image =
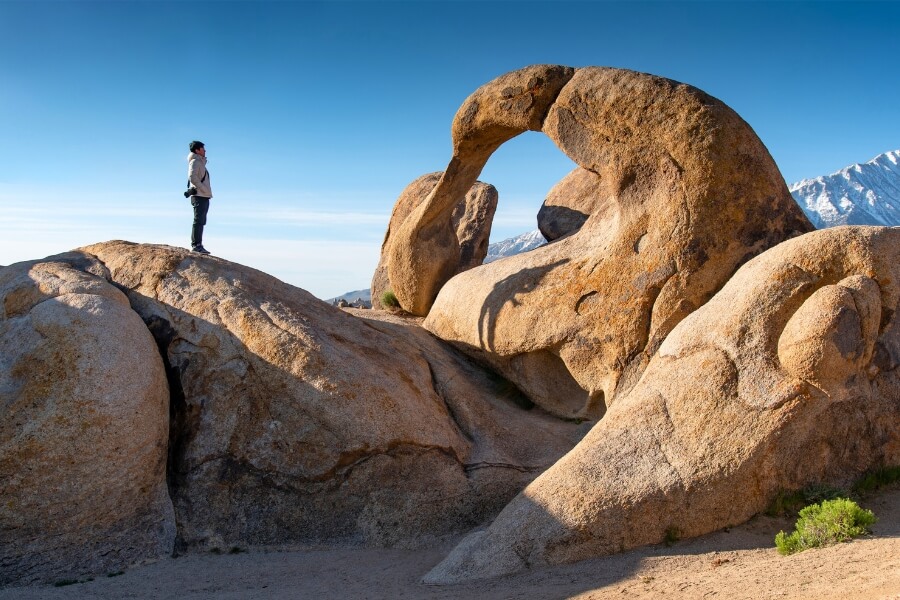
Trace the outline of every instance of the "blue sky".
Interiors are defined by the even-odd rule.
[[[204,243],[216,255],[261,269],[324,298],[368,286],[393,203],[404,187],[419,175],[444,169],[450,157],[450,123],[461,102],[480,85],[508,71],[537,63],[614,66],[652,73],[695,85],[729,104],[756,130],[789,182],[825,174],[900,147],[900,85],[896,57],[900,20],[900,2],[366,2],[0,1],[0,264],[35,258],[110,239],[188,246],[191,211],[183,196],[188,141],[206,142],[214,192]],[[481,175],[501,192],[492,242],[535,228],[535,215],[547,191],[575,165],[540,133],[526,133],[499,148]]]

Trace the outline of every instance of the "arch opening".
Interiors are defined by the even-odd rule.
[[[499,200],[491,227],[490,243],[500,242],[538,229],[537,215],[549,191],[570,172],[579,167],[556,146],[552,140],[542,132],[527,131],[501,145],[490,157],[478,179],[496,186],[499,194]]]

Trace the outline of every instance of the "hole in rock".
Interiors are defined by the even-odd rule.
[[[480,181],[494,185],[499,192],[499,201],[492,225],[490,239],[491,243],[507,240],[538,229],[537,215],[551,189],[578,166],[543,133],[530,131],[505,142],[491,155],[479,177]],[[572,376],[562,359],[550,351],[540,351],[515,356],[509,365],[514,374],[511,378],[522,391],[520,406],[527,407],[533,401],[560,417],[599,420],[605,415],[606,407],[603,392],[590,393],[581,388]]]
[[[556,146],[550,138],[539,132],[528,131],[504,143],[491,155],[478,180],[494,185],[499,192],[499,199],[491,230],[490,243],[502,241],[537,229],[537,213],[552,187],[578,166]]]

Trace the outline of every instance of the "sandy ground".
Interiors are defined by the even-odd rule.
[[[273,552],[253,551],[230,555],[190,555],[133,568],[123,574],[61,587],[50,586],[0,589],[0,600],[75,599],[291,599],[437,599],[532,600],[565,599],[590,600],[649,598],[684,599],[716,598],[733,600],[771,598],[852,600],[857,599],[900,600],[900,484],[860,502],[879,517],[872,535],[844,544],[783,557],[774,550],[773,536],[781,529],[792,530],[793,520],[758,517],[745,525],[665,547],[655,546],[566,566],[535,570],[498,579],[451,586],[427,586],[419,583],[419,578],[444,557],[456,540],[441,547],[423,550],[320,548]]]

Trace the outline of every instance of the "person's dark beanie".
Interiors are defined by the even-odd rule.
[[[190,152],[195,152],[197,149],[205,147],[204,143],[195,140],[190,143],[189,148]]]

